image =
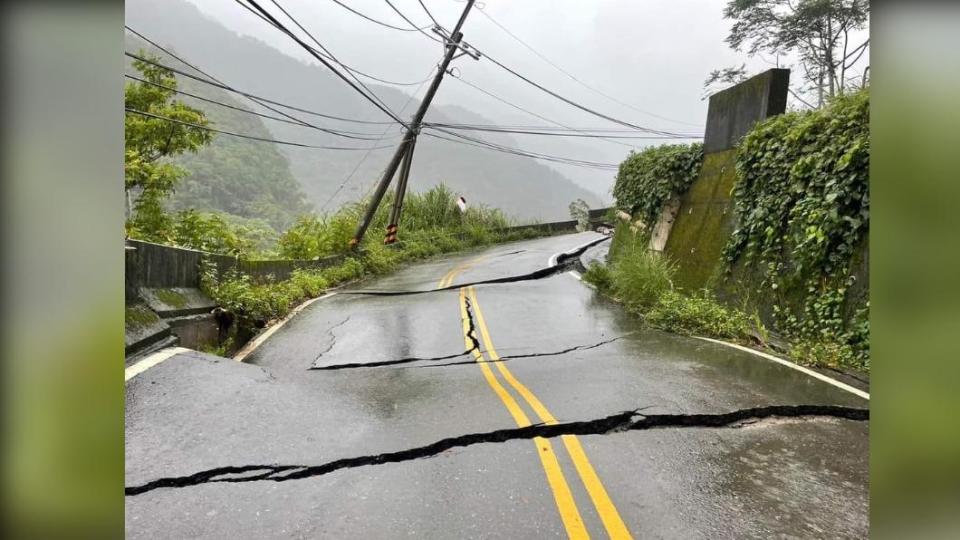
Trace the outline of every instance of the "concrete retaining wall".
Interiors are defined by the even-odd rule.
[[[201,261],[205,259],[215,264],[221,274],[233,268],[252,276],[255,281],[267,280],[272,276],[277,281],[288,279],[295,269],[319,269],[338,264],[343,260],[343,256],[334,256],[316,260],[239,260],[233,257],[134,240],[127,240],[127,291],[143,288],[200,288]]]
[[[722,252],[737,224],[732,193],[737,177],[736,166],[737,146],[741,138],[760,120],[785,112],[790,70],[773,69],[711,97],[705,136],[703,165],[698,178],[680,198],[680,206],[663,251],[678,264],[677,283],[691,292],[709,286],[722,300],[740,307],[745,301],[757,310],[764,323],[773,327],[773,306],[797,305],[807,292],[802,286],[794,290],[757,289],[763,278],[759,269],[745,268],[742,260],[732,267],[730,274],[722,274]],[[851,272],[856,278],[844,309],[847,319],[866,302],[869,290],[869,278],[867,241],[856,249]],[[789,254],[784,254],[788,265],[790,259]]]
[[[785,69],[771,69],[735,86],[717,93],[710,98],[704,144],[704,158],[700,176],[680,199],[680,208],[665,245],[663,252],[679,263],[678,281],[685,289],[696,290],[706,286],[720,264],[721,252],[735,226],[732,195],[732,189],[736,179],[735,161],[738,142],[757,122],[785,111],[790,71]]]

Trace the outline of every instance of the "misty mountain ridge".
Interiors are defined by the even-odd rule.
[[[332,120],[294,111],[288,113],[318,126],[357,133],[361,137],[377,138],[387,130],[383,141],[348,139],[227,109],[214,104],[177,97],[205,111],[218,128],[258,136],[268,133],[273,139],[311,144],[364,148],[383,145],[388,148],[374,150],[361,162],[366,150],[339,151],[302,148],[249,141],[242,146],[217,140],[238,138],[218,134],[213,145],[220,145],[220,157],[206,148],[182,161],[201,172],[186,179],[181,190],[197,196],[206,206],[250,217],[264,217],[276,225],[289,220],[272,209],[273,217],[256,215],[256,207],[287,207],[290,213],[303,211],[295,185],[288,181],[287,170],[301,187],[307,200],[317,211],[330,212],[369,193],[399,142],[400,126],[375,123],[365,124]],[[184,0],[127,0],[125,21],[134,29],[238,89],[309,110],[370,122],[386,122],[390,119],[325,68],[298,60],[253,37],[237,35]],[[580,186],[560,172],[533,159],[455,143],[429,136],[426,129],[418,139],[410,180],[410,190],[422,191],[442,182],[471,203],[497,207],[520,221],[568,219],[568,204],[579,197],[595,208],[603,205],[601,196]],[[431,107],[425,120],[435,122],[496,124],[479,112],[462,106],[436,105]],[[420,101],[395,88],[363,82],[402,118],[410,117]],[[179,76],[181,88],[209,98],[276,116],[243,98]],[[264,194],[246,193],[241,205],[230,199],[230,189],[220,189],[219,198],[207,195],[203,183],[213,177],[221,178],[221,185],[239,181],[257,183]],[[244,152],[260,155],[249,144],[273,148],[254,161],[255,177],[230,179],[238,173]],[[519,148],[523,143],[503,133],[468,134],[495,143]],[[356,167],[356,173],[338,192],[338,188]],[[127,37],[128,48],[140,41]],[[225,144],[233,149],[222,156]],[[233,192],[246,191],[234,185]],[[176,197],[183,204],[183,194]]]

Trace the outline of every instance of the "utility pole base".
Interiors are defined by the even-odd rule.
[[[386,235],[384,240],[384,244],[387,245],[392,244],[397,242],[397,238],[398,224],[392,224],[388,225]]]

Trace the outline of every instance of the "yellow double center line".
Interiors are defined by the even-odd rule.
[[[470,288],[460,288],[460,307],[466,348],[471,348],[486,381],[503,403],[519,427],[531,426],[531,421],[517,401],[500,382],[489,366],[493,362],[503,379],[522,397],[545,425],[557,424],[557,420],[534,394],[515,377],[496,352],[474,289]],[[595,507],[610,538],[621,539],[632,538],[576,436],[564,434],[561,438],[581,480]],[[587,539],[589,535],[551,443],[547,438],[535,437],[534,441],[562,520],[569,537],[576,539]],[[471,336],[470,314],[468,309],[472,310],[480,333],[487,359],[481,351],[473,347],[475,336]]]
[[[450,286],[453,280],[457,275],[475,265],[488,257],[488,255],[482,255],[482,256],[475,258],[456,266],[448,272],[440,281],[437,288],[442,288]]]

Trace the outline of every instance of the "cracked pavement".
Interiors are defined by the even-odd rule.
[[[621,519],[634,538],[767,538],[773,536],[863,538],[868,537],[868,401],[752,354],[710,343],[642,328],[622,310],[558,269],[547,270],[548,258],[600,238],[598,234],[586,233],[509,244],[415,265],[356,289],[404,294],[340,294],[313,304],[274,334],[242,363],[199,353],[178,354],[127,382],[126,443],[126,531],[129,538],[394,538],[401,536],[437,538],[572,537],[535,441],[550,441],[585,532],[596,538],[608,536],[607,522],[566,443],[575,435]],[[535,423],[519,426],[475,365],[479,354],[494,372],[504,367],[556,417],[556,423],[537,422],[534,408],[508,385],[507,390]],[[473,284],[487,328],[478,325],[473,304],[463,321],[458,291],[463,284]],[[439,280],[461,265],[448,290],[435,291]],[[494,360],[483,337],[495,342],[499,357]]]

